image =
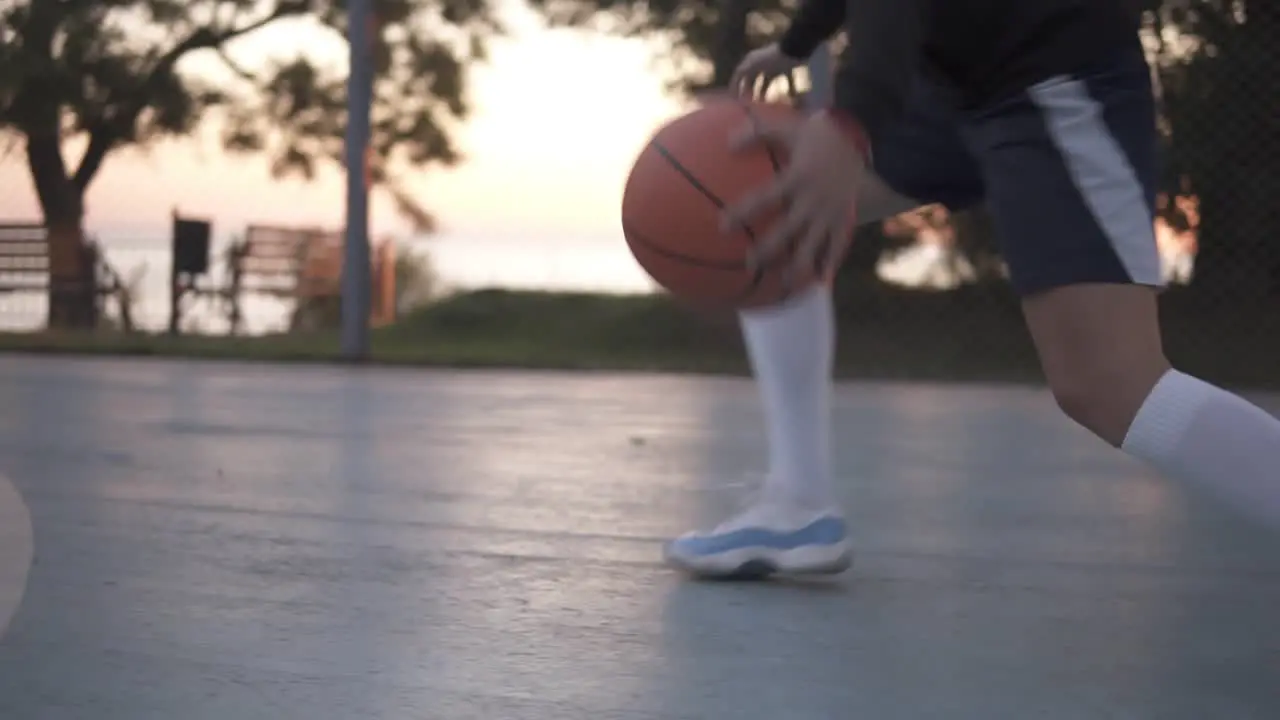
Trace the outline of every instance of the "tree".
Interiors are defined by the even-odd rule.
[[[648,3],[629,0],[536,0],[551,21],[559,25],[584,26],[616,35],[661,39],[667,46],[661,56],[673,90],[690,94],[706,89],[726,86],[733,69],[749,50],[775,40],[786,26],[791,13],[799,4],[798,0],[654,0]]]
[[[430,255],[410,247],[400,247],[395,254],[395,301],[396,315],[401,316],[429,304],[437,295],[440,289],[440,282]]]
[[[111,154],[127,146],[145,146],[163,137],[187,135],[205,121],[218,120],[226,148],[236,151],[268,153],[274,174],[310,177],[319,162],[341,162],[345,124],[345,68],[332,68],[305,54],[280,63],[236,56],[236,42],[274,25],[305,21],[345,38],[345,0],[0,0],[0,137],[23,152],[51,240],[51,260],[55,268],[73,263],[84,243],[81,227],[85,193]],[[379,25],[373,29],[377,72],[369,175],[390,193],[400,209],[422,229],[430,229],[433,217],[396,182],[398,169],[436,164],[449,165],[460,158],[449,131],[467,115],[466,64],[483,56],[485,39],[501,29],[490,0],[373,0]],[[54,287],[50,294],[50,325],[88,324],[80,295]],[[187,61],[201,56],[215,59],[225,72],[222,80],[192,72]],[[77,143],[85,148],[79,158],[68,158],[68,148]]]

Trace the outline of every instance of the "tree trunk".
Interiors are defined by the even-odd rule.
[[[96,291],[96,257],[86,244],[82,227],[83,209],[82,193],[67,173],[58,138],[27,135],[27,157],[30,171],[41,207],[49,244],[48,329],[90,329],[97,325],[98,315]]]
[[[96,328],[99,318],[96,275],[97,258],[95,251],[85,243],[83,231],[79,220],[45,218],[49,240],[50,276],[47,325],[48,329],[85,330]]]
[[[752,0],[722,0],[718,36],[712,52],[713,72],[712,87],[723,88],[727,87],[734,71],[749,50],[747,31],[748,16],[753,6]]]

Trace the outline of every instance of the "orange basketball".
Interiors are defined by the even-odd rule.
[[[785,283],[782,272],[789,259],[784,253],[752,273],[745,265],[747,250],[766,234],[779,213],[755,221],[748,230],[722,234],[719,227],[721,212],[749,192],[769,184],[785,160],[776,148],[758,147],[741,153],[730,150],[730,137],[748,123],[797,117],[799,112],[787,105],[718,99],[661,126],[637,158],[626,183],[622,204],[623,233],[637,262],[659,284],[680,298],[702,306],[745,308],[773,305],[814,282],[811,275]]]

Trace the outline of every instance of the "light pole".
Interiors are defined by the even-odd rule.
[[[348,0],[348,36],[350,55],[347,108],[348,114],[345,143],[347,182],[347,211],[341,285],[341,349],[344,359],[358,361],[367,359],[370,347],[369,324],[371,297],[371,272],[368,206],[368,151],[370,139],[370,117],[373,93],[372,47],[374,27],[371,0]]]

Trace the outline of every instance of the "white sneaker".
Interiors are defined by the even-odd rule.
[[[769,501],[762,501],[711,530],[688,533],[668,543],[665,549],[665,559],[669,565],[701,577],[764,577],[775,573],[798,574],[837,574],[851,567],[852,557],[845,520],[837,509],[809,510]]]

